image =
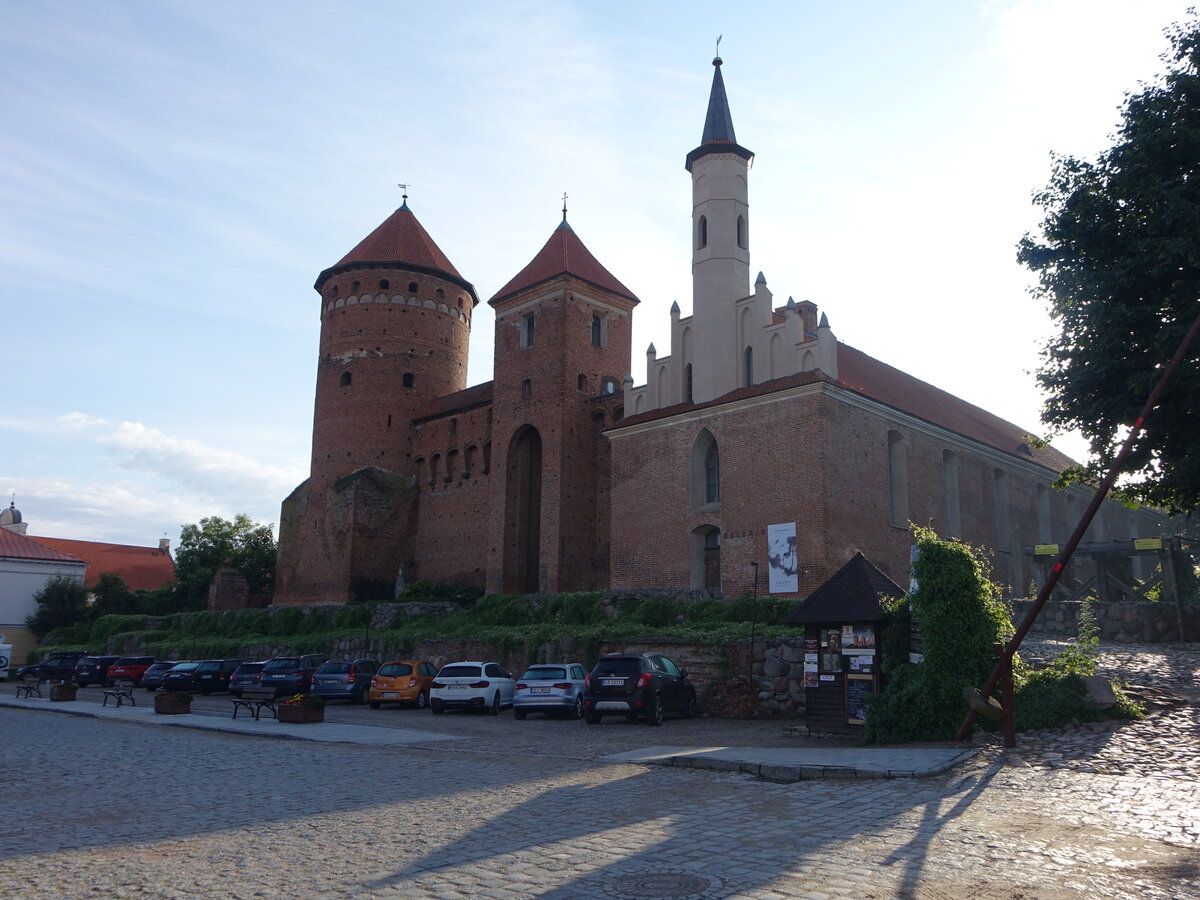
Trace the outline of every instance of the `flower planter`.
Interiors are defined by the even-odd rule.
[[[191,705],[190,701],[183,701],[167,699],[162,697],[155,697],[154,704],[155,713],[168,715],[189,714]]]
[[[318,723],[324,721],[324,707],[320,706],[297,705],[282,703],[276,706],[277,718],[279,722],[297,724]]]
[[[51,685],[49,699],[52,701],[75,701],[77,696],[77,688],[60,685]]]

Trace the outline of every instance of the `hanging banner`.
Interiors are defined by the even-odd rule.
[[[771,594],[794,593],[798,590],[798,568],[796,548],[796,527],[795,522],[767,525],[769,576],[769,590]]]

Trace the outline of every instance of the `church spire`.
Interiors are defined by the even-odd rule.
[[[721,72],[723,61],[719,55],[713,59],[714,73],[703,132],[701,145],[687,155],[686,168],[690,172],[695,162],[704,155],[717,152],[734,153],[745,159],[753,158],[753,153],[737,144],[728,100]]]

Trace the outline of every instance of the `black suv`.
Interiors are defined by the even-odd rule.
[[[276,696],[299,693],[306,693],[310,691],[312,677],[320,666],[328,660],[327,656],[319,654],[310,654],[301,656],[281,656],[270,659],[262,669],[260,681],[261,686],[274,688]]]
[[[194,688],[204,695],[219,691],[228,691],[231,675],[246,661],[242,659],[217,659],[201,661],[193,673]]]
[[[73,679],[76,665],[80,659],[88,655],[86,651],[59,651],[36,664],[23,666],[17,670],[17,678],[30,674],[36,675],[39,680],[60,681],[67,681]]]
[[[77,684],[82,687],[92,684],[107,684],[107,672],[111,665],[121,657],[113,656],[86,656],[79,659],[74,670],[74,679]]]
[[[604,715],[621,715],[631,720],[641,717],[650,725],[661,725],[668,710],[689,718],[695,716],[697,707],[695,691],[685,672],[664,655],[652,654],[613,654],[601,657],[585,680],[584,695],[585,718],[589,724],[598,724]]]

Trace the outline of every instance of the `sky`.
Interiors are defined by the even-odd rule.
[[[684,156],[700,142],[717,38],[738,142],[756,153],[750,185],[751,274],[762,271],[778,302],[812,300],[841,340],[1041,435],[1041,398],[1033,374],[1053,323],[1015,257],[1017,241],[1042,220],[1032,195],[1049,181],[1052,152],[1090,158],[1111,145],[1123,96],[1162,71],[1163,28],[1187,18],[1188,0],[929,0],[846,3],[591,2],[424,3],[194,0],[0,0],[0,332],[5,374],[0,402],[0,499],[15,500],[32,534],[150,546],[208,515],[277,523],[281,501],[308,473],[319,326],[314,280],[392,213],[407,182],[410,208],[484,302],[535,256],[559,221],[565,191],[572,227],[597,258],[642,300],[634,316],[633,378],[644,384],[646,346],[669,353],[669,306],[690,314],[690,183]],[[473,319],[469,385],[491,379],[494,319],[483,301]],[[1080,459],[1084,443],[1067,434],[1055,444]]]

